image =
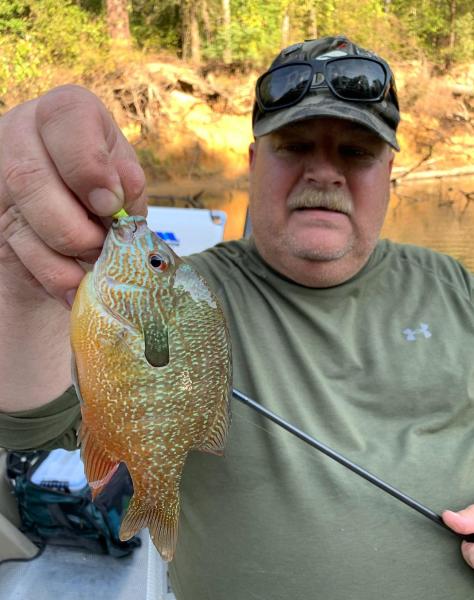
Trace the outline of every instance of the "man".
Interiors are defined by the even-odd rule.
[[[205,274],[222,299],[232,336],[236,387],[431,507],[463,507],[472,502],[474,389],[473,382],[473,277],[452,259],[421,249],[378,240],[389,197],[389,185],[399,114],[393,75],[385,62],[341,37],[306,42],[285,49],[258,82],[253,126],[256,139],[250,147],[250,213],[253,226],[253,240],[227,243],[189,259]],[[347,600],[469,598],[473,589],[474,545],[463,542],[464,563],[455,536],[434,525],[234,402],[231,432],[225,459],[193,452],[186,465],[182,483],[182,509],[178,549],[169,570],[178,600],[302,599]],[[107,217],[124,205],[131,214],[144,213],[143,175],[131,150],[98,100],[83,89],[60,88],[7,114],[0,125],[1,270],[0,275],[0,365],[1,391],[0,445],[15,448],[74,446],[79,414],[77,399],[70,388],[67,309],[83,273],[75,258],[93,262],[105,235],[97,216]],[[474,532],[474,508],[444,513],[446,523],[460,533]]]

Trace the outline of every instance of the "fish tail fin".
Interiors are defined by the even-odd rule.
[[[148,527],[152,541],[159,552],[164,561],[168,561],[172,560],[176,548],[178,528],[179,506],[179,502],[178,498],[173,502],[173,506],[164,508],[155,506],[147,506],[138,500],[133,496],[131,500],[126,514],[121,525],[119,536],[122,541],[128,540],[142,528]]]

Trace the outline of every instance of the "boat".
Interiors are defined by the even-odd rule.
[[[21,530],[22,526],[18,505],[11,482],[7,475],[7,450],[0,447],[0,600],[52,600],[58,598],[65,600],[83,600],[87,598],[113,598],[119,600],[175,600],[169,581],[167,566],[161,559],[151,540],[147,530],[142,530],[139,535],[142,544],[127,556],[118,558],[107,554],[102,554],[85,549],[48,543],[43,547],[36,544]],[[227,216],[223,211],[189,208],[149,207],[148,222],[151,229],[171,246],[176,253],[183,256],[206,249],[222,240]]]

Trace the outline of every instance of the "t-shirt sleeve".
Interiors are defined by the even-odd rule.
[[[41,407],[33,409],[6,413],[0,411],[0,446],[12,450],[21,450],[25,451],[38,449],[51,450],[57,448],[63,448],[69,450],[77,449],[77,431],[81,420],[80,405],[74,387],[70,386],[61,396]]]
[[[240,240],[238,241],[222,242],[213,247],[199,253],[193,254],[185,257],[186,262],[192,265],[207,281],[215,293],[221,295],[223,286],[225,287],[227,278],[232,278],[239,277],[241,273],[236,271],[236,267],[245,263],[245,257],[247,252],[248,240]]]

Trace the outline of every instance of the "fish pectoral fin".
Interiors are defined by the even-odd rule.
[[[149,364],[154,367],[161,367],[166,366],[169,362],[169,352],[168,331],[166,327],[159,327],[159,323],[153,321],[146,325],[144,329],[145,357]]]
[[[175,500],[170,508],[162,508],[154,506],[145,505],[136,498],[136,494],[131,498],[127,512],[122,522],[119,534],[120,541],[124,541],[128,540],[140,531],[143,527],[148,527],[152,541],[164,561],[171,561],[175,552],[177,540],[179,509],[179,500],[177,496]]]
[[[230,424],[230,406],[226,398],[221,404],[209,431],[201,444],[196,448],[200,451],[222,456],[223,455]]]
[[[81,405],[84,404],[84,400],[83,400],[79,385],[79,380],[78,376],[77,365],[74,351],[72,351],[71,358],[71,372],[72,382],[75,388],[76,394],[79,400]]]
[[[84,422],[82,421],[79,433],[79,440],[81,448],[81,457],[83,461],[85,473],[91,490],[92,498],[94,500],[111,479],[119,466],[120,462],[112,460],[102,448],[97,445],[93,437]]]

